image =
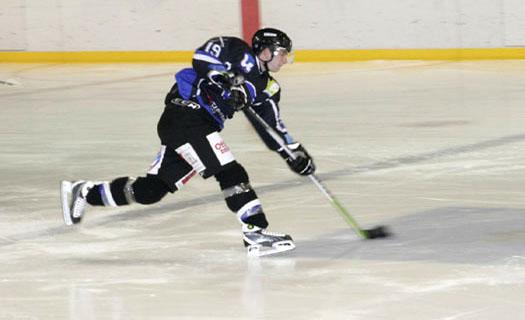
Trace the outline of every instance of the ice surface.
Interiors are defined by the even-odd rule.
[[[486,61],[470,62],[378,61],[353,63],[291,64],[276,76],[282,87],[282,113],[291,134],[305,145],[316,160],[319,176],[364,228],[387,224],[396,235],[388,240],[360,241],[310,181],[292,174],[279,157],[267,151],[241,114],[236,116],[221,133],[249,173],[274,230],[292,234],[298,247],[292,254],[261,259],[247,259],[235,217],[227,209],[215,180],[195,178],[185,189],[154,205],[111,209],[89,208],[83,224],[70,228],[62,225],[58,187],[61,179],[104,179],[143,174],[159,148],[155,130],[164,95],[171,85],[173,73],[186,65],[176,64],[114,65],[0,64],[0,169],[2,173],[0,208],[0,319],[465,319],[516,319],[524,313],[525,279],[525,61]]]

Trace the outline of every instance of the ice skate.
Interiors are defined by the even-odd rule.
[[[243,240],[246,248],[248,256],[259,257],[289,251],[295,249],[295,245],[290,235],[274,233],[252,225],[243,225]]]
[[[80,222],[84,213],[87,202],[86,197],[88,192],[94,185],[94,183],[87,181],[62,181],[61,186],[61,195],[63,215],[64,221],[66,225],[71,225],[76,224]]]

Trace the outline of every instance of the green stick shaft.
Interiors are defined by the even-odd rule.
[[[307,175],[311,180],[318,188],[328,199],[334,207],[348,224],[348,225],[352,227],[357,234],[363,239],[367,239],[367,235],[365,231],[361,228],[355,220],[350,214],[336,198],[330,192],[314,174]],[[266,131],[280,146],[292,159],[295,159],[296,157],[286,144],[279,134],[272,128],[254,111],[252,107],[248,106],[245,110],[251,115],[264,127]]]
[[[364,239],[368,238],[366,234],[361,228],[357,222],[344,207],[337,199],[335,196],[330,193],[330,192],[315,175],[316,174],[312,174],[308,176],[314,183],[318,188],[328,199],[347,223],[355,230],[358,235]]]

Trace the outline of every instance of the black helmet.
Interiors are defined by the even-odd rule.
[[[257,31],[254,35],[252,39],[252,48],[256,55],[262,52],[265,48],[269,48],[273,52],[278,49],[282,48],[286,49],[289,53],[292,51],[292,42],[290,38],[283,32],[277,29],[269,28],[264,28]]]

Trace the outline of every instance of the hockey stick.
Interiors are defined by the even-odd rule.
[[[336,198],[324,185],[318,177],[314,174],[307,175],[311,180],[325,196],[337,210],[338,212],[343,218],[353,229],[357,234],[359,236],[364,239],[369,239],[384,238],[390,236],[390,234],[385,226],[380,226],[370,229],[362,229],[357,222]],[[266,131],[292,159],[296,159],[295,154],[290,149],[278,133],[271,127],[267,124],[265,120],[256,113],[251,106],[247,106],[245,109],[259,124],[263,126]]]

